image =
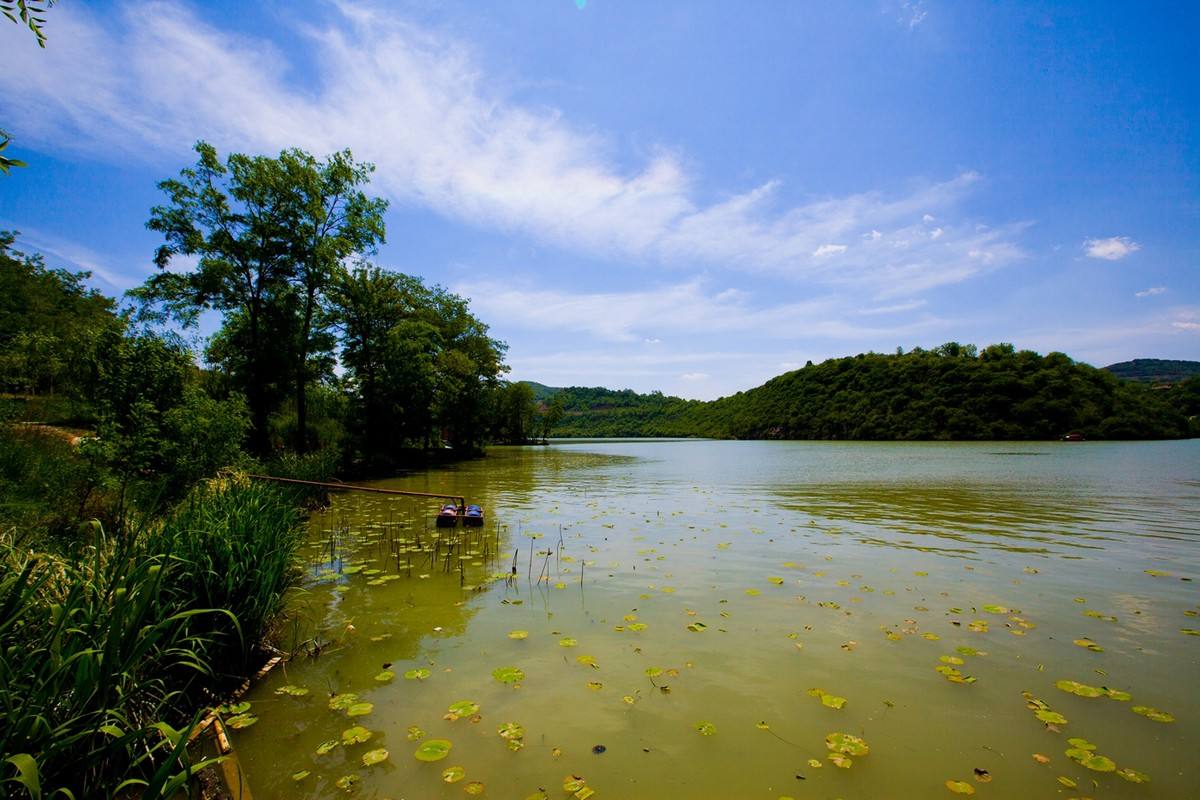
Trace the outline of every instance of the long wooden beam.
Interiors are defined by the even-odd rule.
[[[273,481],[283,483],[302,485],[325,488],[335,490],[349,490],[407,496],[428,497],[455,500],[460,508],[465,507],[465,497],[451,494],[420,492],[372,487],[349,484],[312,481],[247,473],[246,477],[256,479]]]

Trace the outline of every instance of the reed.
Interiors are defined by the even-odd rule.
[[[180,788],[199,765],[188,763],[185,738],[198,719],[197,709],[212,700],[227,675],[242,674],[257,642],[283,603],[284,595],[296,579],[295,552],[300,539],[299,515],[283,496],[267,487],[222,483],[199,486],[164,519],[137,532],[108,537],[97,523],[91,526],[92,540],[68,554],[40,553],[19,547],[10,535],[0,538],[0,707],[5,723],[0,729],[1,797],[107,797],[132,792],[144,797],[168,797]]]

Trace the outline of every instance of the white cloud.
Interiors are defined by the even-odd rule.
[[[689,373],[684,373],[679,376],[681,380],[689,382],[695,382],[707,380],[710,376],[708,373],[700,372],[687,372]]]
[[[1181,330],[1192,331],[1200,331],[1200,323],[1188,321],[1175,321],[1171,323],[1173,327]]]
[[[813,257],[818,258],[843,253],[848,249],[846,245],[836,244],[823,244],[812,253]]]
[[[927,224],[931,223],[935,221],[935,217],[927,213],[922,216],[922,221]]]
[[[186,148],[199,136],[226,150],[269,152],[295,145],[320,154],[350,146],[357,157],[377,164],[374,188],[401,204],[416,204],[474,225],[520,234],[591,256],[693,267],[698,263],[789,278],[911,292],[960,281],[1023,255],[1012,240],[1021,225],[979,228],[957,218],[959,201],[979,180],[970,172],[889,197],[875,190],[781,206],[777,180],[730,193],[717,203],[703,203],[683,159],[664,147],[631,169],[608,137],[551,109],[520,103],[471,49],[458,40],[351,4],[339,4],[340,17],[326,26],[299,29],[309,49],[297,58],[313,65],[314,83],[298,86],[289,58],[269,42],[220,31],[174,2],[126,4],[124,14],[92,11],[82,4],[66,4],[55,16],[54,47],[40,53],[30,37],[14,37],[0,79],[0,92],[7,99],[6,123],[26,140],[120,162],[150,159],[168,171],[192,159]],[[917,233],[910,221],[929,208],[938,211],[945,233],[935,242]],[[828,260],[830,242],[851,237],[870,243]]]
[[[1083,247],[1088,257],[1113,261],[1122,259],[1141,249],[1140,244],[1125,236],[1116,236],[1102,239],[1088,239],[1084,241]]]
[[[1135,293],[1135,297],[1144,297],[1162,294],[1166,292],[1166,287],[1160,287],[1151,287]]]
[[[935,240],[941,237],[945,232],[943,228],[939,227],[932,230],[929,235],[931,239]]]
[[[87,247],[66,239],[42,231],[26,229],[20,235],[15,244],[16,249],[26,252],[38,252],[47,257],[48,266],[52,268],[65,266],[72,271],[88,271],[108,289],[120,293],[138,284],[139,280],[123,274],[109,263],[106,258]],[[149,261],[141,272],[145,275],[150,274]]]

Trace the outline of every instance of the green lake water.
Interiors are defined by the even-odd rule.
[[[578,776],[597,798],[954,798],[946,781],[963,781],[980,798],[1200,798],[1200,654],[1200,608],[1200,441],[1149,443],[1044,443],[916,444],[673,441],[594,441],[492,450],[482,459],[380,482],[377,486],[462,494],[488,511],[484,530],[435,531],[436,502],[346,492],[313,519],[299,619],[281,635],[285,644],[315,638],[320,655],[297,655],[247,694],[258,723],[232,734],[255,798],[315,798],[351,796],[385,798],[529,797],[571,798],[563,783]],[[830,761],[829,733],[858,736],[870,750],[845,768]],[[452,742],[446,759],[422,763],[413,753],[431,738]],[[343,732],[358,724],[371,733],[367,742],[341,744]],[[515,684],[492,676],[505,666],[524,673]],[[362,757],[381,748],[388,758],[366,767]],[[458,701],[471,701],[459,719],[444,718]],[[507,722],[522,726],[517,739],[498,734]],[[444,782],[447,767],[462,767],[463,780]]]

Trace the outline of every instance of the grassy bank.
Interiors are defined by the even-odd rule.
[[[132,788],[145,797],[167,796],[187,779],[190,769],[183,744],[198,712],[257,660],[256,648],[298,576],[294,556],[302,536],[301,519],[291,497],[270,487],[216,480],[196,487],[165,517],[138,530],[110,536],[99,523],[87,526],[87,540],[51,553],[18,545],[12,530],[0,537],[0,703],[6,724],[0,728],[0,762],[6,762],[0,797],[108,797]]]

